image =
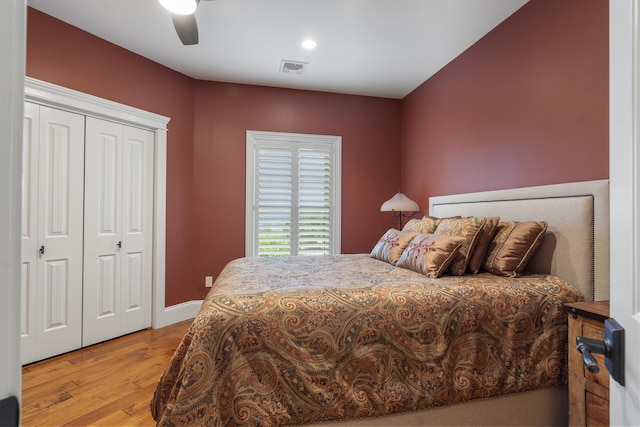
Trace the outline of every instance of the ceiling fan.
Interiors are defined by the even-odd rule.
[[[195,13],[200,0],[159,0],[160,4],[172,13],[172,18],[175,29],[181,41],[185,45],[194,45],[199,43],[197,23]]]

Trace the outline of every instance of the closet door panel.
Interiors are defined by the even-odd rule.
[[[144,301],[144,291],[142,285],[144,281],[143,272],[143,255],[140,253],[127,253],[125,259],[125,270],[128,274],[123,277],[123,306],[126,312],[131,313],[139,310],[143,310],[147,304]]]
[[[97,319],[116,316],[118,311],[118,307],[116,303],[117,299],[117,279],[119,270],[117,257],[114,255],[106,255],[97,257],[97,280],[95,284],[97,291],[96,295],[97,299],[97,308],[96,315]]]
[[[37,314],[35,308],[35,278],[30,264],[23,261],[21,271],[21,362],[23,364],[32,362],[36,360],[36,340],[34,328],[37,323]],[[34,305],[29,303],[33,301]]]
[[[121,297],[119,282],[121,274],[121,263],[120,250],[121,244],[122,142],[122,125],[88,117],[86,126],[85,183],[86,188],[85,201],[85,261],[84,286],[83,345],[87,346],[119,335],[121,310],[119,302]]]
[[[37,315],[36,304],[38,249],[37,223],[38,219],[38,153],[39,131],[39,106],[29,102],[25,103],[23,134],[22,193],[22,244],[21,295],[22,314],[21,323],[21,363],[29,363],[36,360],[36,335]]]
[[[57,329],[66,327],[69,323],[68,316],[69,312],[67,303],[69,300],[69,264],[68,260],[51,260],[46,262],[44,268],[45,272],[44,283],[45,304],[44,319],[45,333]]]
[[[84,167],[84,116],[56,109],[40,106],[38,161],[38,255],[36,308],[39,318],[37,322],[38,337],[37,342],[37,355],[41,359],[81,347],[82,313],[82,270]]]
[[[123,265],[122,284],[122,305],[124,312],[122,322],[122,333],[128,333],[149,327],[151,323],[152,256],[153,186],[153,155],[154,137],[152,132],[132,127],[124,127],[122,210],[123,223],[122,248]]]

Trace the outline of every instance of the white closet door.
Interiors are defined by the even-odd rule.
[[[37,360],[37,335],[36,331],[37,319],[37,294],[36,290],[37,284],[38,242],[37,228],[38,220],[38,153],[39,131],[39,106],[32,103],[25,103],[23,135],[22,220],[22,267],[21,274],[22,286],[21,311],[22,315],[21,322],[21,357],[22,363],[29,363]]]
[[[122,150],[122,125],[88,117],[86,127],[85,166],[85,217],[84,264],[83,345],[88,345],[111,338],[119,329],[119,309],[120,289],[118,285],[121,269],[119,251],[119,244],[121,240]]]
[[[87,118],[85,167],[85,253],[83,335],[83,346],[89,345],[148,327],[151,323],[151,244],[153,157],[153,136],[151,132],[93,118]]]
[[[40,325],[43,329],[38,341],[39,358],[52,356],[81,347],[82,314],[83,223],[84,167],[84,116],[47,107],[40,107],[39,186],[39,216],[38,233],[40,246],[38,276],[38,302],[38,313],[43,316]]]
[[[84,127],[84,116],[46,107],[39,107],[28,104],[26,108],[27,114],[25,125],[31,121],[30,134],[25,141],[25,148],[23,190],[25,194],[23,218],[23,292],[24,298],[23,331],[24,343],[23,364],[80,348],[82,332],[82,281]],[[39,111],[39,125],[35,126],[36,111]]]
[[[121,279],[122,289],[121,300],[122,308],[121,335],[146,328],[151,326],[152,280],[153,193],[153,176],[154,134],[149,131],[131,127],[124,127],[123,151],[122,198],[122,272]]]

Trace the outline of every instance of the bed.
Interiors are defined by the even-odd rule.
[[[561,306],[568,301],[608,299],[608,181],[594,181],[430,198],[430,216],[436,218],[499,218],[502,223],[520,224],[533,220],[545,220],[544,238],[521,274],[501,275],[483,272],[447,275],[443,266],[437,279],[402,266],[402,255],[392,263],[363,253],[314,258],[247,258],[231,261],[221,273],[159,381],[151,403],[151,412],[160,425],[340,425],[566,425],[566,317]],[[448,272],[459,259],[463,245],[457,240],[457,249],[444,254]]]

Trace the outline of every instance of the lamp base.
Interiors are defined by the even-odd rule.
[[[404,216],[403,211],[392,211],[394,215],[395,216],[396,216],[398,221],[398,225],[397,229],[401,231],[403,227],[402,223],[402,219],[403,217],[408,218],[414,215],[413,213],[410,215],[405,215]]]

